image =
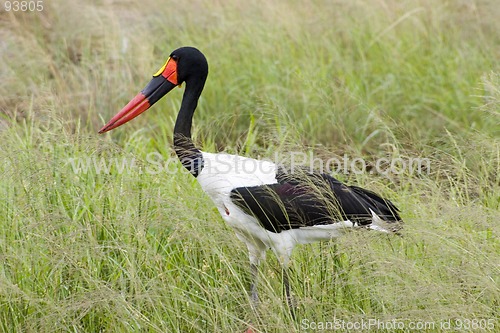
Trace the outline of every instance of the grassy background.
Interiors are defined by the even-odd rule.
[[[436,332],[445,321],[490,319],[499,330],[498,309],[500,302],[500,174],[500,9],[495,0],[445,1],[416,0],[296,1],[141,1],[76,1],[50,0],[39,13],[15,13],[0,11],[0,332],[239,332],[251,321],[259,332],[306,332],[303,320],[314,322],[339,320],[355,322],[366,319],[432,322]],[[275,151],[312,151],[327,157],[347,155],[366,159],[424,157],[432,160],[429,174],[339,175],[343,179],[389,196],[401,209],[405,224],[403,237],[387,237],[372,233],[352,233],[337,241],[297,247],[292,263],[292,287],[298,303],[297,319],[290,318],[283,302],[277,261],[271,255],[261,269],[261,309],[252,313],[247,291],[249,276],[247,253],[190,176],[181,173],[152,175],[144,172],[148,152],[170,156],[171,135],[182,90],[176,90],[143,116],[103,137],[96,131],[147,83],[172,50],[183,45],[198,46],[208,57],[211,72],[194,121],[194,138],[205,151],[220,151],[272,158]],[[137,159],[137,166],[121,173],[115,167],[108,173],[74,173],[70,158]]]

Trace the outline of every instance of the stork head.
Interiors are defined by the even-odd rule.
[[[141,92],[137,95],[103,127],[99,131],[99,133],[104,133],[120,126],[136,117],[148,109],[176,86],[180,86],[185,81],[187,90],[193,81],[195,82],[204,84],[208,73],[208,64],[206,58],[198,49],[191,47],[182,47],[172,52],[164,65],[154,74],[152,79]]]

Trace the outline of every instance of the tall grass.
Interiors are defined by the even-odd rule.
[[[354,323],[369,320],[435,323],[428,331],[443,331],[441,323],[467,324],[467,320],[490,320],[498,331],[500,239],[500,126],[499,9],[495,1],[305,1],[148,1],[137,3],[122,1],[49,1],[40,13],[0,12],[0,259],[0,332],[238,332],[252,322],[257,332],[314,331],[303,324],[339,321]],[[140,118],[106,136],[96,135],[101,125],[143,87],[173,49],[183,45],[195,45],[206,54],[210,65],[209,78],[194,120],[194,140],[206,151],[238,152],[250,156],[272,158],[275,151],[308,150],[326,157],[348,155],[367,159],[425,157],[432,162],[424,174],[345,174],[338,177],[389,196],[401,209],[405,225],[402,237],[354,232],[338,240],[296,248],[292,263],[292,289],[298,304],[296,319],[291,318],[283,301],[279,266],[272,256],[261,266],[259,291],[262,299],[258,312],[251,310],[248,294],[249,271],[246,251],[190,176],[177,164],[168,165],[172,173],[147,174],[149,152],[170,156],[171,134],[182,91],[177,89]],[[121,172],[115,164],[109,172],[75,171],[72,161],[124,159],[137,163]],[[408,326],[404,329],[387,327],[381,332],[410,331]]]

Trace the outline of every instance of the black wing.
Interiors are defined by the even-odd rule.
[[[400,221],[399,210],[392,202],[379,196],[373,192],[354,186],[347,186],[329,175],[309,173],[289,174],[278,172],[277,178],[278,184],[236,188],[231,191],[231,198],[233,202],[247,213],[256,217],[264,228],[270,231],[275,232],[308,226],[332,224],[341,220],[349,220],[360,225],[367,225],[372,223],[372,216],[370,209],[382,219],[388,222]]]

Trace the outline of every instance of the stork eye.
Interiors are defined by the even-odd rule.
[[[171,59],[175,60],[173,61],[178,61],[179,57],[176,55],[171,55]]]

